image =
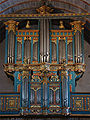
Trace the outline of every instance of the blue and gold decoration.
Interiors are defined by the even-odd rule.
[[[63,24],[63,20],[60,20],[59,23],[60,24],[57,29],[53,29],[53,25],[49,19],[39,19],[39,17],[50,16],[50,17],[59,16],[75,16],[78,14],[52,14],[46,13],[50,10],[48,8],[47,12],[44,11],[39,14],[25,16],[21,15],[11,15],[11,17],[38,17],[37,22],[38,20],[37,29],[33,29],[30,20],[27,21],[26,26],[22,29],[18,27],[20,25],[20,21],[10,20],[5,22],[6,28],[6,37],[5,58],[4,71],[10,76],[14,77],[14,93],[0,93],[0,114],[7,115],[34,115],[56,115],[54,114],[63,115],[68,115],[81,114],[82,111],[84,115],[85,114],[89,114],[90,110],[90,95],[81,93],[75,93],[75,86],[76,80],[80,78],[83,74],[85,70],[84,57],[84,37],[83,33],[84,27],[84,23],[80,21],[75,21],[71,22],[72,29],[65,29],[65,26]],[[44,10],[47,9],[45,6],[43,6]],[[0,15],[0,17],[4,17],[4,15]],[[37,10],[40,12],[41,8]],[[83,15],[89,15],[84,13]]]

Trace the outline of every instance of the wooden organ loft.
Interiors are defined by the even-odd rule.
[[[8,116],[33,115],[71,115],[71,116],[75,115],[86,114],[90,115],[90,94],[80,93],[75,93],[75,86],[76,80],[80,78],[85,71],[84,56],[84,23],[81,21],[73,21],[69,23],[70,28],[68,30],[65,26],[67,19],[63,21],[63,19],[49,19],[43,17],[43,19],[29,19],[25,22],[18,20],[9,20],[4,23],[6,28],[6,34],[5,55],[5,59],[4,70],[8,76],[13,77],[14,85],[14,93],[0,93],[0,115],[4,116]]]

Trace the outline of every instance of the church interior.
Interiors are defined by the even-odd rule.
[[[1,0],[0,3],[0,120],[90,120],[90,1],[88,0]]]

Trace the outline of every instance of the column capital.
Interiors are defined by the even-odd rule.
[[[9,21],[3,23],[6,25],[7,25],[8,33],[12,30],[15,34],[16,29],[16,25],[20,24],[19,23],[19,22],[13,20],[9,20]]]
[[[81,21],[76,21],[69,23],[74,26],[72,28],[76,34],[77,31],[80,31],[81,32],[83,28],[82,27],[85,23]]]

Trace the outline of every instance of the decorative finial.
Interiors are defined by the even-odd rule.
[[[36,9],[36,11],[43,15],[44,14],[50,14],[53,10],[50,6],[49,8],[48,1],[46,0],[41,0],[42,4],[42,6],[40,8]]]
[[[41,14],[49,14],[54,10],[49,7],[45,5],[42,6],[40,8],[36,9],[38,13],[39,12]]]
[[[27,59],[25,57],[24,61],[24,65],[27,65]]]
[[[26,28],[30,28],[30,21],[27,21]]]
[[[59,27],[60,29],[64,29],[63,21],[60,21],[60,26]]]

